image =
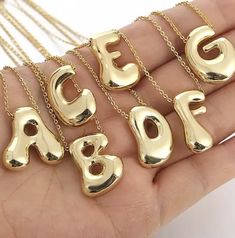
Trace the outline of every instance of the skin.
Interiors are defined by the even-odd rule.
[[[48,166],[41,162],[35,151],[31,151],[31,161],[29,166],[22,172],[15,173],[0,167],[0,237],[34,238],[39,237],[61,238],[66,237],[72,238],[83,237],[91,238],[96,237],[118,237],[139,238],[148,237],[213,190],[235,177],[235,138],[221,144],[217,144],[235,131],[234,93],[235,87],[234,78],[225,84],[215,86],[203,84],[207,97],[205,104],[207,108],[207,113],[197,117],[198,121],[207,128],[214,138],[215,144],[213,148],[207,152],[195,155],[187,149],[184,140],[182,124],[173,109],[172,105],[163,100],[159,94],[155,91],[144,76],[136,88],[140,95],[153,107],[160,111],[169,122],[172,128],[174,139],[174,151],[172,157],[166,165],[157,169],[145,169],[139,165],[135,140],[128,127],[127,122],[116,113],[97,86],[90,74],[77,58],[71,55],[64,56],[78,66],[77,78],[81,86],[91,89],[96,97],[98,108],[97,114],[104,128],[109,139],[109,144],[105,154],[121,156],[125,168],[123,180],[113,190],[99,198],[91,199],[84,196],[81,190],[80,172],[74,165],[71,159],[68,155],[64,162],[57,166]],[[191,89],[195,89],[195,85],[178,63],[160,36],[148,22],[136,22],[122,29],[136,48],[145,65],[163,88],[173,97],[179,93]],[[195,0],[195,4],[206,13],[215,27],[217,35],[227,37],[235,46],[235,0]],[[180,6],[166,11],[175,21],[185,36],[194,28],[203,24],[200,18],[191,11]],[[9,71],[4,71],[9,90],[11,108],[30,105],[21,87],[14,75]],[[32,91],[41,109],[42,118],[47,122],[48,127],[54,128],[52,123],[47,114],[38,84],[29,69],[22,67],[16,69],[24,78]],[[0,107],[1,138],[0,149],[2,153],[11,136],[11,125],[10,120],[4,112],[3,103]],[[68,142],[80,136],[96,132],[94,122],[90,122],[85,126],[77,129],[73,128],[63,128]],[[127,92],[112,93],[119,104],[126,111],[137,103]],[[183,55],[184,45],[161,18],[157,18],[159,23],[167,33],[179,52]],[[134,60],[126,45],[122,42],[116,48],[123,52],[122,57],[117,61],[120,65]],[[82,53],[98,73],[98,65],[95,58],[88,49],[82,49]],[[49,76],[57,66],[52,62],[39,64],[43,71]],[[74,92],[71,85],[67,85],[70,92]]]

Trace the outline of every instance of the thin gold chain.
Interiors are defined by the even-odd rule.
[[[45,57],[47,57],[50,55],[44,46],[28,31],[13,15],[5,8],[3,3],[0,3],[0,12],[4,18],[16,28],[31,44]]]
[[[172,103],[173,101],[173,99],[168,96],[168,95],[165,91],[161,89],[160,85],[155,81],[153,77],[150,73],[145,66],[143,62],[140,58],[136,50],[130,41],[124,33],[119,31],[119,34],[124,40],[130,49],[134,56],[140,68],[141,68],[145,75],[154,87],[160,94],[164,98],[168,101],[166,102]]]
[[[61,57],[57,56],[51,56],[46,59],[47,61],[51,60],[56,62],[61,66],[67,65],[71,65],[71,66],[76,73],[77,71],[77,70],[75,66],[70,62],[67,61]],[[105,134],[105,133],[101,125],[101,124],[96,115],[94,115],[92,119],[94,120],[98,131],[100,131],[100,132]],[[82,92],[81,88],[77,82],[77,80],[73,77],[72,76],[72,81],[74,86],[79,94],[80,93]]]
[[[27,97],[28,95],[29,100],[31,103],[33,107],[38,113],[39,114],[40,114],[40,110],[28,86],[27,87],[27,83],[24,80],[16,70],[16,69],[13,68],[9,66],[6,66],[2,69],[7,70],[11,70],[14,74],[20,83],[26,93]]]
[[[16,58],[20,59],[21,61],[21,55],[19,54],[18,53],[7,41],[0,36],[0,44],[3,50],[4,50],[6,54],[12,61],[16,66],[20,66],[20,64],[17,60]]]
[[[9,38],[13,44],[19,52],[20,53],[16,53],[16,52],[15,50],[15,55],[21,54],[21,57],[18,56],[21,61],[24,62],[25,60],[29,60],[29,56],[27,54],[18,43],[10,32],[1,22],[0,25],[0,26],[2,29],[6,34]]]
[[[198,79],[187,64],[186,63],[180,55],[176,49],[173,45],[173,44],[169,39],[169,38],[166,34],[162,29],[160,25],[154,20],[149,17],[140,16],[142,17],[138,17],[137,20],[141,20],[149,22],[153,25],[160,34],[160,35],[166,43],[168,47],[169,47],[172,52],[176,57],[180,64],[188,74],[193,80],[196,85],[198,89],[204,93],[204,90]]]
[[[91,66],[86,60],[84,57],[79,51],[80,48],[76,48],[76,49],[71,50],[66,53],[75,55],[88,70],[91,74],[95,80],[97,84],[107,98],[110,103],[116,112],[126,119],[128,120],[129,118],[129,116],[127,112],[126,112],[118,106],[113,98],[105,88],[100,80],[98,76],[94,70]]]
[[[6,47],[1,43],[0,43],[2,48],[5,53],[16,66],[20,66],[20,64],[15,57],[14,53],[12,53],[12,51]]]
[[[189,8],[195,12],[207,25],[213,29],[214,29],[214,26],[213,25],[209,20],[205,13],[204,13],[196,6],[191,3],[192,2],[187,1],[183,1],[183,2],[176,4],[176,6],[185,6]]]
[[[47,12],[32,1],[28,0],[24,0],[24,2],[40,15],[68,40],[65,40],[55,34],[49,30],[44,26],[31,14],[22,7],[22,3],[21,5],[18,0],[14,0],[14,1],[16,5],[17,9],[27,16],[35,24],[47,34],[56,39],[64,43],[71,45],[78,45],[78,42],[72,38],[71,39],[70,35],[66,33],[68,32],[78,38],[79,41],[87,40],[85,37],[77,33],[67,26],[52,16],[47,13]]]
[[[27,4],[42,16],[49,22],[69,40],[74,44],[77,45],[77,42],[72,39],[64,30],[65,30],[71,34],[72,35],[79,39],[85,40],[89,40],[88,39],[75,31],[71,28],[66,25],[62,22],[60,21],[56,18],[51,15],[38,5],[34,2],[31,0],[22,0]]]
[[[168,16],[163,12],[157,11],[155,11],[150,14],[151,15],[160,16],[170,25],[173,30],[185,44],[186,44],[186,43],[188,39],[188,37],[185,37],[177,27],[171,18]]]
[[[8,91],[8,87],[5,79],[1,71],[0,74],[0,79],[2,83],[3,91],[4,107],[5,110],[8,116],[12,119],[14,119],[14,114],[10,111],[9,100]]]

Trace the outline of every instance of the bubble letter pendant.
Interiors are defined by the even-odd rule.
[[[16,110],[13,121],[12,125],[13,131],[13,135],[9,144],[4,152],[3,158],[3,162],[5,166],[9,169],[14,170],[18,170],[26,167],[29,163],[29,147],[32,146],[36,148],[43,162],[50,164],[56,164],[62,160],[64,154],[64,150],[62,146],[49,129],[47,128],[38,114],[33,108],[29,107],[21,107]]]
[[[96,135],[91,135],[75,140],[70,146],[70,152],[76,165],[81,169],[83,176],[83,182],[82,187],[84,192],[87,196],[94,197],[102,194],[108,191],[114,187],[120,179],[122,175],[123,171],[123,165],[121,159],[115,156],[105,155],[99,155],[100,151],[104,149],[107,145],[108,141],[107,137],[103,134],[94,134]],[[89,147],[93,148],[92,154],[85,155],[84,150]],[[97,172],[92,171],[96,166],[101,168],[101,170]]]
[[[133,132],[137,141],[139,149],[139,158],[140,162],[143,166],[148,168],[160,166],[164,163],[169,159],[173,149],[173,140],[171,130],[169,125],[165,118],[157,111],[151,108],[143,106],[136,106],[130,111],[129,120],[129,125]],[[146,120],[150,120],[158,129],[158,136],[155,138],[149,138],[145,130],[144,124]]]
[[[68,80],[76,74],[70,65],[66,65],[59,68],[51,75],[48,87],[48,94],[50,101],[53,106],[58,117],[62,120],[64,124],[68,125],[77,126],[81,125],[87,122],[94,114],[96,110],[96,104],[95,99],[91,91],[87,89],[83,89],[80,95],[70,102],[65,99],[63,95],[63,84]]]
[[[219,55],[215,59],[209,60],[204,59],[199,55],[198,50],[199,45],[210,38],[216,34],[213,29],[207,26],[201,26],[192,31],[190,34],[186,44],[185,53],[188,61],[193,70],[204,82],[213,84],[217,83],[221,83],[225,82],[231,78],[235,72],[235,51],[233,45],[228,40],[224,38],[220,38],[208,44],[203,47],[204,52],[206,53],[210,51],[215,48],[219,50]]]
[[[120,37],[117,31],[114,30],[96,35],[96,36],[92,37],[91,42],[91,46],[100,63],[100,77],[105,87],[110,90],[123,90],[128,89],[132,87],[137,84],[140,79],[140,71],[137,64],[130,63],[120,68],[114,65],[113,61],[121,56],[121,53],[118,51],[112,52],[108,52],[107,46],[118,43],[120,41]]]
[[[189,148],[195,153],[198,153],[203,152],[209,149],[213,146],[213,140],[211,136],[206,130],[206,129],[199,124],[194,117],[194,116],[205,113],[207,109],[203,106],[201,106],[197,109],[192,110],[189,108],[191,104],[195,104],[200,103],[205,101],[205,96],[202,92],[195,90],[190,91],[184,92],[176,96],[175,100],[174,107],[177,113],[181,119],[184,127],[186,143]]]

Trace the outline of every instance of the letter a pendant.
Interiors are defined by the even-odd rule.
[[[26,167],[29,163],[29,147],[32,146],[37,149],[37,153],[38,152],[42,161],[48,164],[56,164],[63,159],[64,152],[64,148],[48,128],[47,128],[38,114],[33,108],[29,107],[21,107],[16,110],[13,121],[12,125],[13,129],[13,135],[9,144],[4,152],[3,159],[3,164],[9,169],[14,170],[18,170]]]
[[[118,183],[122,176],[123,172],[123,166],[122,162],[120,158],[116,156],[106,155],[99,155],[100,151],[104,149],[107,145],[108,141],[107,137],[103,134],[95,134],[84,137],[78,139],[71,143],[70,148],[70,152],[76,165],[81,169],[83,176],[82,187],[85,194],[90,197],[94,197],[102,194],[110,190]],[[91,147],[91,154],[85,154],[85,149]],[[99,170],[95,171],[94,170],[95,167],[99,168]]]

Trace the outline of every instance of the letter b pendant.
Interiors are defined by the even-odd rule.
[[[102,194],[112,189],[118,182],[122,176],[123,170],[123,166],[122,162],[120,158],[116,156],[106,155],[99,155],[100,151],[104,149],[107,145],[108,141],[107,137],[103,134],[95,134],[91,135],[77,139],[70,145],[70,152],[76,165],[81,169],[83,176],[82,187],[85,194],[90,197],[94,197]],[[86,154],[85,149],[91,146],[91,154]],[[100,168],[96,171],[92,170],[96,166]]]

